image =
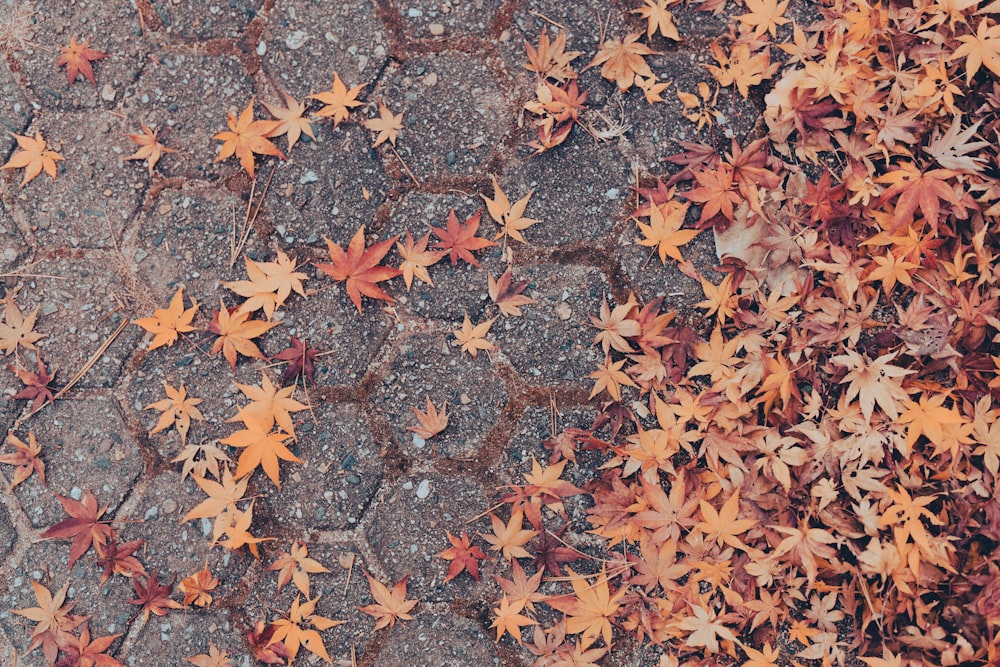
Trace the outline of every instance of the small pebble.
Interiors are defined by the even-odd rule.
[[[425,479],[420,482],[416,491],[416,497],[419,499],[425,499],[429,496],[430,492],[430,481]]]
[[[165,514],[170,514],[177,510],[177,503],[172,499],[165,499],[161,505],[162,509]]]
[[[296,50],[303,47],[308,38],[308,34],[304,31],[300,30],[296,30],[287,37],[285,41],[286,46],[291,50]]]
[[[112,101],[115,99],[116,93],[115,89],[109,84],[105,84],[101,90],[100,94],[102,99],[106,101]]]
[[[410,18],[414,18],[422,16],[423,14],[422,10],[415,8],[408,8],[407,14]]]
[[[318,176],[311,169],[301,176],[299,180],[300,184],[306,184],[316,182],[319,180]]]
[[[256,49],[256,53],[260,56],[265,55],[266,51],[266,44],[264,41],[260,41]]]
[[[432,72],[426,75],[423,80],[423,84],[428,87],[434,87],[438,81],[438,77],[437,74]]]
[[[430,34],[434,36],[440,36],[444,34],[445,29],[443,25],[439,23],[431,23],[428,27]]]

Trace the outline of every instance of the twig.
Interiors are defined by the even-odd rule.
[[[235,221],[235,215],[234,213],[233,235],[231,239],[231,258],[229,268],[231,269],[240,255],[242,254],[249,237],[263,204],[275,171],[276,165],[271,170],[257,204],[256,209],[253,209],[253,199],[255,191],[256,179],[252,182],[251,191],[247,206],[247,210],[239,236],[238,242],[237,237]]]
[[[559,23],[538,11],[533,9],[529,9],[528,12],[529,14],[537,17],[559,28],[564,32],[568,33],[569,31],[564,25]]]
[[[412,172],[400,155],[394,146],[390,146],[390,149],[399,161],[402,166],[404,170],[414,183],[418,188],[421,184]]]
[[[479,514],[469,519],[464,523],[468,524],[471,523],[485,516],[506,503],[502,501],[498,503]]]

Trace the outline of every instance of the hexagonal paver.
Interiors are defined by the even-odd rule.
[[[391,434],[406,456],[428,459],[437,456],[456,459],[475,459],[479,455],[489,433],[499,417],[508,399],[505,387],[494,371],[485,352],[473,358],[453,347],[444,335],[421,334],[399,340],[393,346],[394,356],[385,369],[383,378],[375,388],[370,399],[371,410],[388,422]],[[418,423],[411,407],[426,410],[425,398],[429,398],[439,408],[443,402],[448,402],[449,426],[427,443],[405,429]]]
[[[375,3],[366,0],[349,3],[321,2],[314,0],[293,0],[280,2],[269,13],[263,42],[265,51],[261,59],[265,70],[279,87],[301,100],[303,96],[330,89],[335,70],[348,87],[373,82],[388,60],[388,47],[385,31],[376,14]]]
[[[253,86],[242,64],[233,55],[211,55],[199,50],[189,53],[168,51],[160,54],[147,65],[138,81],[130,89],[122,107],[129,119],[129,133],[140,133],[140,121],[159,130],[159,141],[178,152],[164,155],[157,166],[158,173],[170,177],[202,178],[236,174],[240,168],[236,158],[220,163],[214,163],[222,143],[212,138],[215,134],[227,130],[227,112],[239,114],[254,97]],[[130,167],[138,177],[146,173],[142,163],[136,162]],[[255,109],[256,118],[267,118],[266,110],[258,104]],[[278,158],[271,158],[266,168],[258,158],[258,167],[269,170]]]
[[[644,304],[659,296],[664,296],[664,307],[670,309],[688,308],[704,298],[701,285],[681,272],[673,259],[668,258],[664,264],[655,253],[651,256],[649,247],[638,245],[637,240],[643,237],[634,224],[630,223],[631,228],[622,233],[619,245],[620,266],[635,290],[638,300]],[[700,268],[703,276],[718,283],[721,278],[710,269],[718,263],[715,251],[713,236],[710,231],[704,231],[679,249],[685,260],[692,261]]]
[[[547,465],[553,450],[545,446],[545,442],[567,428],[589,428],[597,414],[596,408],[584,405],[563,406],[557,402],[555,415],[551,406],[527,406],[523,414],[511,431],[511,438],[496,464],[494,473],[498,485],[524,484],[523,474],[531,470],[532,456],[542,465]],[[587,483],[593,476],[593,470],[583,466],[568,466],[562,476],[575,484]],[[553,434],[553,423],[556,430]],[[584,456],[581,451],[578,456]]]
[[[15,222],[4,206],[0,202],[0,274],[12,273],[17,270],[27,254],[29,249],[17,227]],[[11,275],[10,280],[16,280]]]
[[[514,271],[514,280],[530,280],[527,291],[535,298],[536,303],[522,307],[523,317],[500,318],[493,327],[497,344],[522,378],[531,385],[590,384],[587,377],[601,360],[592,345],[595,330],[589,325],[589,315],[598,315],[603,296],[610,293],[611,285],[598,269],[586,266],[545,264],[519,268]]]
[[[418,180],[427,181],[444,176],[475,176],[480,174],[495,152],[501,149],[505,135],[516,123],[517,109],[510,109],[504,95],[493,80],[491,66],[482,55],[449,51],[417,57],[384,75],[385,84],[375,91],[374,98],[385,100],[394,113],[403,113],[403,128],[399,135],[396,148]],[[385,160],[396,160],[390,153]]]
[[[345,247],[361,224],[370,227],[377,208],[385,199],[392,185],[374,151],[370,150],[371,141],[369,132],[357,125],[344,123],[334,130],[332,124],[321,123],[314,127],[318,142],[304,141],[294,146],[289,162],[276,171],[266,198],[266,207],[274,221],[281,239],[290,244],[314,243],[326,250],[322,238],[327,237]],[[287,147],[285,139],[278,139],[277,144],[283,151]]]
[[[129,275],[118,258],[102,251],[54,251],[42,257],[31,266],[31,276],[23,279],[17,299],[20,308],[25,315],[38,308],[35,331],[46,335],[37,343],[50,373],[58,372],[56,386],[67,383],[105,343],[131,313],[122,311],[121,304],[130,300],[130,285],[120,278]],[[77,383],[76,388],[110,387],[120,375],[124,363],[130,357],[141,332],[127,325]],[[34,371],[34,360],[25,360],[25,364]]]
[[[348,529],[353,527],[361,517],[379,486],[385,467],[379,452],[380,444],[369,433],[361,404],[316,403],[311,413],[299,413],[300,419],[306,419],[296,430],[298,438],[294,451],[307,463],[286,465],[281,492],[270,497],[269,502],[276,520],[283,526],[295,527],[304,535],[319,529]]]
[[[14,52],[14,57],[23,71],[23,79],[41,105],[47,108],[72,109],[81,108],[112,108],[120,102],[127,86],[132,83],[143,66],[150,45],[140,37],[140,20],[135,5],[129,0],[81,0],[73,3],[45,3],[43,8],[36,4],[35,21],[30,42],[22,49]],[[92,62],[96,86],[80,74],[71,86],[68,81],[66,68],[56,65],[60,47],[69,45],[72,37],[76,37],[78,45],[88,39],[89,47],[105,53],[108,57]]]
[[[135,639],[132,645],[117,657],[127,665],[185,665],[190,657],[209,654],[211,644],[224,651],[234,665],[251,664],[250,651],[243,637],[243,629],[235,626],[229,613],[223,610],[201,609],[194,608],[186,612],[172,612],[164,617],[151,616],[149,621]]]
[[[629,158],[615,142],[595,145],[590,137],[581,137],[540,155],[512,162],[500,179],[500,184],[511,198],[524,196],[530,188],[535,190],[524,214],[541,222],[524,231],[524,236],[534,246],[563,246],[575,242],[604,240],[623,214],[628,196],[628,185],[633,179]]]
[[[429,38],[452,39],[464,37],[483,37],[491,26],[502,3],[498,0],[420,0],[409,2],[395,0],[389,3],[396,14],[405,36],[412,38]]]
[[[15,140],[9,133],[22,133],[29,123],[32,113],[32,106],[18,82],[15,74],[11,71],[7,62],[3,60],[0,64],[0,126],[4,135],[0,142],[0,153],[6,154],[15,144]]]
[[[474,478],[461,474],[445,475],[430,472],[422,473],[413,472],[393,482],[379,499],[366,532],[369,543],[393,582],[410,575],[408,591],[410,598],[419,597],[428,602],[461,600],[474,601],[490,583],[490,561],[481,561],[482,582],[478,583],[465,573],[448,582],[444,581],[450,562],[437,554],[451,546],[445,531],[458,537],[465,530],[475,539],[474,543],[485,550],[487,545],[474,535],[476,526],[466,526],[466,521],[488,508],[489,492]]]
[[[13,490],[32,525],[37,528],[52,526],[68,516],[53,494],[80,500],[89,488],[102,507],[108,505],[108,516],[112,515],[115,509],[130,492],[133,484],[144,468],[143,457],[113,398],[103,394],[71,395],[44,409],[21,427],[18,433],[33,432],[42,449],[42,457],[46,465],[46,487],[33,476]]]
[[[198,41],[221,38],[235,38],[240,36],[249,23],[253,20],[264,3],[264,0],[164,0],[152,3],[163,27],[150,35],[154,38],[160,38],[168,40],[179,38],[183,40]]]
[[[468,665],[493,665],[498,667],[501,663],[493,643],[478,624],[471,620],[450,613],[420,614],[415,620],[396,628],[382,649],[374,663],[378,667],[392,667],[405,664],[414,667],[464,667]]]
[[[165,307],[180,285],[184,285],[186,299],[195,298],[202,304],[202,315],[212,318],[211,309],[219,309],[219,297],[226,295],[227,290],[217,290],[219,278],[231,280],[246,279],[246,274],[241,258],[229,269],[234,226],[241,227],[247,205],[239,196],[203,183],[193,187],[163,189],[155,199],[146,205],[135,223],[122,238],[122,251],[136,266],[138,275],[151,289],[151,298],[146,306]],[[258,231],[252,231],[244,252],[260,258],[267,248]],[[227,305],[236,305],[238,298]]]
[[[399,310],[428,318],[461,322],[465,312],[475,319],[488,301],[487,272],[496,278],[506,269],[502,257],[502,246],[498,245],[474,252],[482,268],[470,265],[461,258],[454,266],[447,255],[428,270],[433,287],[415,278],[409,292],[399,278],[391,282],[391,293],[400,301]],[[410,191],[392,206],[385,235],[400,235],[403,241],[408,230],[416,241],[429,231],[428,225],[445,229],[450,211],[454,210],[457,218],[463,222],[482,209],[482,214],[478,236],[493,240],[497,228],[483,208],[483,199],[473,193],[463,194],[452,191],[440,194]],[[432,232],[427,248],[432,251],[440,239]]]
[[[41,245],[93,248],[114,248],[113,237],[119,236],[124,225],[138,207],[140,195],[137,187],[124,177],[115,150],[120,154],[128,140],[123,137],[121,124],[115,116],[91,111],[52,113],[39,118],[28,131],[31,136],[39,130],[50,148],[59,152],[65,160],[57,163],[58,175],[55,181],[43,172],[24,188],[19,187],[23,179],[21,170],[12,172],[0,181],[0,195],[12,216],[24,227],[32,230]]]

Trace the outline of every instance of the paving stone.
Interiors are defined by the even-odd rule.
[[[619,249],[620,267],[630,281],[640,303],[644,304],[659,296],[664,296],[664,308],[669,309],[689,308],[705,298],[700,284],[680,271],[675,260],[668,257],[666,263],[661,262],[655,248],[651,257],[650,247],[638,245],[637,240],[643,236],[634,223],[629,223],[631,227],[622,233]],[[712,233],[705,230],[688,243],[680,247],[680,251],[685,260],[695,262],[707,279],[714,279],[717,285],[721,278],[710,268],[718,264]]]
[[[17,540],[17,534],[14,526],[11,521],[8,511],[5,506],[0,506],[0,558],[5,559],[13,548]],[[4,466],[3,472],[7,480],[11,480],[14,468]],[[3,450],[5,454],[12,448],[8,446],[4,446]]]
[[[244,638],[243,629],[235,626],[228,612],[223,610],[197,609],[193,608],[188,611],[171,611],[164,617],[151,616],[149,621],[138,635],[131,649],[118,658],[130,667],[158,664],[181,665],[190,664],[187,659],[196,655],[210,654],[210,644],[227,653],[232,665],[250,665],[252,655]]]
[[[558,403],[555,416],[550,406],[527,406],[523,414],[511,431],[510,441],[504,449],[495,467],[495,478],[498,485],[524,484],[523,475],[531,470],[532,456],[543,466],[547,466],[553,451],[545,446],[545,442],[568,428],[588,429],[597,415],[597,410],[587,405],[564,406]],[[567,465],[563,478],[575,484],[584,484],[593,477],[593,470],[583,465]],[[556,433],[552,433],[553,419],[555,419]],[[585,452],[578,452],[577,457],[585,457]]]
[[[29,252],[29,248],[25,242],[14,220],[4,205],[0,202],[0,275],[12,273],[18,270]],[[3,280],[11,285],[16,281],[16,276],[9,276]]]
[[[400,302],[399,309],[408,313],[428,318],[460,323],[467,312],[474,320],[488,302],[487,272],[497,278],[505,269],[506,265],[502,258],[502,246],[498,245],[474,253],[483,268],[477,268],[460,259],[454,266],[447,255],[427,271],[434,282],[432,287],[415,278],[408,293],[399,277],[390,283],[396,288],[391,292]],[[401,241],[405,241],[405,234],[408,230],[416,241],[429,231],[428,225],[445,229],[450,210],[454,210],[459,221],[464,222],[478,211],[482,214],[478,236],[492,240],[497,228],[483,208],[484,200],[473,193],[463,194],[452,191],[440,194],[410,191],[392,206],[385,235],[401,235]],[[428,249],[433,250],[439,239],[432,231]],[[492,198],[492,189],[486,193]]]
[[[113,109],[121,102],[127,86],[133,82],[145,63],[149,45],[141,38],[139,15],[131,0],[80,0],[72,3],[55,2],[35,3],[34,24],[30,41],[24,48],[15,52],[13,56],[23,74],[23,80],[41,105],[47,109]],[[72,37],[76,37],[78,45],[89,39],[89,46],[109,56],[92,62],[96,86],[80,74],[70,86],[65,66],[56,66],[60,47],[69,45]]]
[[[0,197],[15,220],[34,233],[40,245],[92,248],[114,248],[114,241],[139,205],[140,193],[122,173],[118,157],[129,142],[123,135],[121,123],[113,115],[84,111],[61,113],[50,113],[40,118],[27,132],[32,136],[39,130],[50,148],[59,152],[65,159],[57,163],[58,177],[54,180],[43,172],[22,189],[23,170],[14,171],[0,181]]]
[[[541,221],[522,233],[532,246],[561,246],[585,240],[606,240],[614,224],[623,216],[629,193],[626,184],[633,180],[629,160],[621,147],[614,143],[595,145],[589,137],[526,159],[512,162],[499,180],[501,186],[512,200],[521,198],[531,189],[536,189],[525,211],[526,216]]]
[[[41,667],[47,665],[40,649],[28,654],[24,653],[30,643],[30,629],[35,624],[10,611],[38,606],[31,580],[39,582],[54,594],[68,581],[66,602],[74,604],[71,613],[90,617],[88,623],[92,638],[125,632],[137,607],[128,603],[135,595],[131,580],[119,575],[113,576],[101,587],[101,568],[95,564],[96,552],[92,549],[67,573],[69,543],[65,541],[45,541],[33,545],[28,551],[24,560],[0,585],[0,625],[12,639],[19,652],[18,665],[24,667]],[[120,646],[120,639],[113,644],[112,653]]]
[[[393,631],[374,664],[378,667],[392,667],[405,664],[414,667],[464,667],[468,665],[501,665],[496,649],[481,627],[473,621],[450,613],[423,614]]]
[[[304,96],[331,89],[334,71],[350,89],[362,83],[373,84],[388,60],[388,47],[384,27],[378,18],[374,3],[367,0],[349,3],[324,2],[316,0],[292,0],[280,3],[268,13],[267,27],[264,34],[262,62],[265,70],[280,87],[301,101]],[[365,99],[370,88],[360,96]]]
[[[386,83],[375,90],[374,99],[385,100],[394,113],[403,113],[402,126],[396,149],[419,181],[452,176],[479,176],[494,153],[501,149],[504,138],[516,124],[517,110],[509,108],[504,95],[494,81],[491,66],[482,55],[448,51],[413,58],[397,68],[387,71],[383,79]],[[396,160],[390,154],[385,160]]]
[[[500,0],[390,0],[390,5],[405,35],[410,38],[431,38],[452,39],[466,37],[484,37],[491,26],[502,4]]]
[[[164,25],[162,31],[152,32],[150,37],[154,39],[161,38],[167,40],[178,39],[188,41],[201,41],[222,38],[234,38],[239,37],[263,5],[265,0],[160,0],[152,3],[157,15]]]
[[[179,286],[185,286],[185,308],[190,306],[190,297],[202,304],[201,316],[211,318],[213,309],[219,310],[219,296],[228,296],[228,290],[218,289],[220,281],[247,279],[243,262],[239,259],[229,268],[234,227],[242,225],[246,204],[240,197],[228,191],[202,183],[191,187],[163,189],[156,198],[146,204],[135,222],[123,236],[121,248],[126,257],[136,265],[138,276],[149,289],[145,314],[152,315],[150,307],[165,308]],[[264,258],[266,243],[258,229],[250,233],[244,252],[253,258]],[[242,299],[235,297],[227,304],[230,308]]]
[[[490,586],[491,561],[481,561],[481,582],[477,583],[465,573],[448,582],[444,582],[450,562],[437,554],[451,546],[445,531],[459,537],[464,530],[475,538],[474,532],[480,523],[484,528],[490,524],[484,519],[472,526],[465,523],[489,507],[490,493],[476,479],[460,473],[449,475],[432,472],[409,472],[388,486],[373,508],[374,514],[366,531],[368,541],[393,583],[409,574],[408,598],[418,597],[427,602],[473,601]],[[486,551],[487,545],[477,537],[474,542]]]
[[[23,279],[17,301],[22,312],[26,314],[38,309],[35,331],[46,336],[37,343],[51,375],[58,371],[56,385],[61,386],[71,379],[112,335],[129,314],[121,311],[121,302],[130,299],[129,286],[120,278],[127,273],[114,255],[100,251],[60,251],[42,257],[30,267],[32,276]],[[120,375],[125,361],[130,357],[141,334],[133,327],[126,327],[81,378],[75,388],[111,387]],[[33,372],[35,368],[34,359],[24,361]]]
[[[597,268],[574,265],[543,264],[525,267],[514,271],[514,280],[530,280],[526,293],[533,297],[536,303],[522,307],[523,317],[501,317],[492,328],[499,347],[524,381],[532,385],[589,384],[588,376],[601,361],[592,344],[595,331],[590,325],[589,315],[598,315],[603,296],[610,293],[611,286]]]
[[[4,60],[0,65],[0,129],[4,135],[0,139],[0,154],[4,155],[4,162],[6,162],[7,154],[15,145],[16,141],[9,133],[23,134],[32,116],[32,106],[18,82],[15,74],[11,71],[8,63]]]
[[[214,135],[227,130],[227,111],[239,115],[254,97],[253,86],[244,68],[236,57],[229,55],[210,55],[201,50],[190,52],[164,51],[146,66],[140,79],[131,87],[124,101],[123,110],[127,116],[131,133],[139,133],[141,122],[159,131],[159,141],[178,152],[163,155],[155,170],[166,177],[182,176],[195,179],[237,175],[241,169],[235,157],[219,163],[214,162],[223,143],[213,139]],[[258,168],[267,171],[278,162],[277,158],[257,159]],[[258,104],[253,112],[258,119],[268,117],[264,108]],[[137,175],[144,174],[144,163],[137,162],[131,167]]]
[[[336,404],[317,401],[311,413],[296,414],[304,422],[296,425],[297,443],[293,450],[306,464],[283,464],[281,492],[270,496],[269,503],[279,525],[296,528],[303,536],[320,529],[350,529],[359,521],[378,488],[384,473],[385,464],[379,454],[379,444],[369,432],[361,404]]]
[[[47,486],[43,487],[33,476],[16,488],[14,493],[34,528],[49,527],[68,516],[53,494],[80,500],[89,488],[101,506],[108,505],[107,515],[111,516],[124,498],[130,493],[133,484],[143,470],[144,462],[134,438],[124,420],[114,399],[107,395],[95,394],[83,396],[71,394],[36,415],[19,430],[33,432],[42,448],[42,457],[45,462]]]
[[[326,256],[325,236],[345,247],[360,226],[370,227],[377,208],[384,200],[392,184],[384,172],[375,152],[370,150],[371,140],[369,131],[356,125],[344,123],[334,130],[332,124],[320,123],[313,127],[319,141],[311,142],[307,137],[293,148],[290,161],[277,170],[266,198],[266,207],[276,225],[278,238],[291,245],[313,244]],[[284,139],[277,139],[278,145],[283,151],[287,147]]]
[[[393,438],[406,456],[429,460],[439,456],[454,459],[476,459],[480,454],[490,430],[497,420],[508,399],[506,390],[484,352],[473,358],[453,347],[446,336],[439,334],[421,334],[399,340],[393,344],[393,357],[384,370],[384,377],[375,388],[370,399],[370,409],[387,421]],[[418,424],[411,407],[426,410],[425,398],[429,398],[439,408],[444,401],[448,403],[449,425],[444,431],[425,443],[406,428]]]

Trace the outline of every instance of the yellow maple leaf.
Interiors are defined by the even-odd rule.
[[[497,349],[495,345],[486,340],[485,337],[492,325],[496,319],[495,317],[473,326],[467,313],[465,313],[462,328],[451,332],[456,338],[451,345],[461,345],[461,352],[468,352],[472,357],[476,357],[479,350],[484,350],[488,353]]]
[[[364,103],[356,99],[360,91],[364,88],[364,84],[355,87],[348,90],[340,78],[338,73],[334,71],[334,79],[330,90],[308,96],[308,98],[318,100],[326,105],[315,114],[320,117],[333,117],[334,127],[338,126],[340,122],[346,120],[351,109],[362,105]]]
[[[385,104],[380,101],[379,106],[380,117],[366,120],[362,122],[365,127],[378,133],[372,147],[376,147],[388,140],[394,147],[395,145],[398,133],[402,128],[402,113],[395,115],[391,112]]]
[[[44,170],[48,174],[54,179],[57,175],[55,162],[65,160],[59,153],[46,148],[46,142],[37,130],[34,138],[11,133],[18,143],[19,149],[0,169],[14,169],[21,168],[25,169],[24,177],[20,185],[22,188]]]
[[[155,309],[153,316],[134,321],[135,324],[155,335],[149,349],[153,350],[161,346],[172,346],[178,338],[179,334],[190,332],[194,330],[191,322],[198,309],[197,300],[191,299],[191,307],[185,310],[183,306],[183,288],[178,288],[167,309]]]

